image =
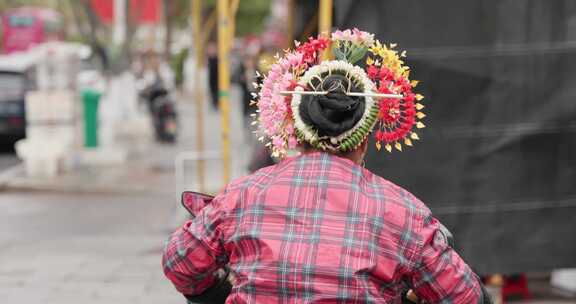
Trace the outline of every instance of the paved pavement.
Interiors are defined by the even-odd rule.
[[[16,165],[21,162],[17,158],[14,154],[7,152],[5,153],[1,153],[0,156],[0,170],[3,170],[11,167]]]
[[[51,303],[185,303],[162,275],[160,263],[160,252],[167,235],[166,228],[171,217],[172,197],[164,195],[75,195],[40,192],[34,193],[8,192],[0,195],[0,300],[4,304]]]

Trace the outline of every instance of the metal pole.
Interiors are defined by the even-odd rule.
[[[229,29],[230,41],[234,40],[236,25],[236,15],[239,8],[240,0],[231,0],[229,14],[230,15],[229,19],[230,25]]]
[[[229,53],[231,40],[230,29],[230,4],[228,0],[218,0],[217,4],[218,16],[218,87],[219,105],[221,116],[221,126],[223,149],[223,182],[228,183],[230,179],[230,130],[229,121],[230,117],[229,98],[230,76],[229,65]]]
[[[191,0],[193,31],[195,50],[195,56],[194,87],[194,97],[196,101],[196,149],[201,156],[204,152],[204,99],[203,88],[201,79],[202,75],[201,71],[204,66],[204,40],[201,32],[202,18],[202,0]],[[205,163],[203,157],[199,157],[197,160],[197,175],[199,182],[199,191],[203,193],[205,192]]]
[[[329,36],[331,32],[332,22],[333,0],[320,0],[319,9],[319,35],[327,35]],[[330,59],[330,48],[327,48],[322,54],[321,58],[324,60]]]

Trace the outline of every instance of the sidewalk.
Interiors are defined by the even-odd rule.
[[[198,184],[196,162],[192,159],[184,160],[186,155],[197,153],[196,146],[196,106],[194,101],[183,96],[178,104],[179,124],[179,137],[176,145],[167,145],[152,143],[141,152],[129,154],[129,160],[124,164],[116,166],[80,166],[71,171],[50,179],[31,178],[26,176],[24,166],[20,164],[0,173],[0,188],[15,190],[33,190],[78,193],[156,193],[179,192],[183,190],[198,190]],[[212,109],[207,99],[204,108],[204,152],[208,155],[213,155],[205,161],[205,192],[216,192],[223,186],[222,179],[222,162],[221,158],[222,148],[219,113]],[[249,133],[241,115],[240,93],[237,88],[233,88],[231,94],[231,115],[230,119],[231,135],[232,166],[231,173],[232,178],[237,178],[247,173],[247,165],[251,152]],[[185,174],[182,180],[176,180],[175,173],[178,159],[184,159],[179,165],[185,165],[181,169]]]
[[[171,171],[155,166],[146,159],[137,159],[118,166],[93,167],[87,166],[79,167],[71,171],[50,179],[38,178],[33,178],[26,176],[25,169],[22,164],[17,165],[0,174],[0,184],[5,190],[18,191],[25,191],[29,190],[40,191],[49,191],[67,193],[160,193],[175,189],[169,187],[173,184],[174,176]]]

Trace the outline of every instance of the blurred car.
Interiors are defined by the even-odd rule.
[[[22,55],[2,55],[0,58],[0,139],[4,141],[7,140],[13,141],[25,137],[25,129],[26,125],[25,114],[25,97],[27,92],[34,89],[35,85],[35,80],[33,68],[33,61],[30,56]]]

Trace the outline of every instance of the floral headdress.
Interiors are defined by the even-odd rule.
[[[298,143],[306,142],[319,149],[326,151],[344,152],[353,150],[360,145],[373,130],[377,149],[385,148],[389,153],[394,148],[402,152],[402,144],[412,147],[412,140],[419,140],[418,134],[412,129],[425,127],[420,120],[426,116],[421,111],[425,107],[418,102],[424,97],[412,91],[419,81],[409,79],[410,70],[404,63],[405,51],[399,53],[395,50],[396,44],[385,45],[374,39],[373,35],[357,29],[333,32],[330,38],[311,38],[304,44],[296,43],[296,49],[285,51],[284,57],[276,56],[277,62],[273,65],[261,84],[257,85],[259,92],[255,95],[258,108],[254,124],[259,124],[262,135],[259,139],[265,141],[276,157],[285,155],[288,150],[297,148]],[[348,79],[348,87],[341,90],[346,90],[346,95],[364,97],[364,111],[361,118],[348,130],[336,136],[321,135],[314,127],[304,121],[298,110],[305,95],[327,95],[330,89],[323,88],[322,81],[331,75],[340,75]],[[330,46],[334,60],[320,61],[320,54]],[[351,84],[360,89],[353,92],[349,89]]]

